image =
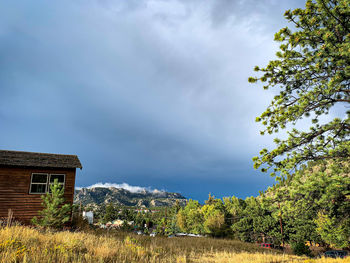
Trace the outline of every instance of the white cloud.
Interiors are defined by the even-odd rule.
[[[97,183],[87,187],[76,187],[77,190],[79,190],[83,188],[91,189],[94,188],[120,188],[131,192],[134,193],[148,192],[152,193],[159,194],[164,192],[164,190],[153,189],[150,187],[133,186],[126,183],[117,184],[115,183],[105,183],[99,182]]]

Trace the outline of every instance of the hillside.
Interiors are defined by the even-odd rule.
[[[162,191],[156,191],[158,190],[150,191],[144,190],[136,192],[132,192],[122,188],[110,187],[94,187],[92,188],[82,188],[78,190],[75,190],[74,201],[76,203],[80,203],[85,206],[97,206],[110,203],[126,206],[149,207],[172,206],[176,203],[177,199],[179,201],[180,205],[184,205],[186,202],[186,198],[178,193],[173,193]]]

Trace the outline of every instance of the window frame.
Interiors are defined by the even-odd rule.
[[[47,193],[50,193],[51,177],[53,175],[63,175],[63,183],[58,183],[63,186],[63,189],[65,189],[66,178],[66,174],[62,173],[46,173],[34,172],[31,174],[31,178],[29,188],[29,194],[38,195],[43,195]],[[47,177],[46,183],[33,183],[33,178],[35,174],[46,175]],[[33,184],[40,185],[45,185],[45,192],[41,193],[34,192],[30,191],[32,190],[32,186]]]
[[[66,174],[54,173],[50,174],[49,173],[49,177],[47,185],[47,191],[45,191],[50,193],[50,188],[51,184],[53,184],[54,182],[51,183],[51,176],[54,175],[63,175],[63,183],[60,183],[59,181],[60,186],[61,184],[64,190],[65,186],[66,179],[65,181],[66,177]]]
[[[46,193],[47,191],[47,185],[49,181],[49,174],[47,173],[32,173],[31,176],[31,178],[29,190],[29,194],[39,194],[41,195]],[[36,175],[37,174],[42,175],[46,175],[46,183],[33,183],[33,179],[34,175]],[[32,192],[32,186],[33,184],[38,185],[45,185],[45,191],[44,193]]]

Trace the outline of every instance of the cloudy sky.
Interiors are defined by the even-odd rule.
[[[269,176],[255,171],[251,160],[261,148],[271,146],[272,138],[259,136],[259,126],[253,121],[267,106],[273,94],[256,85],[248,84],[247,77],[254,75],[253,68],[256,64],[262,66],[273,58],[278,46],[273,40],[273,34],[286,25],[283,14],[289,8],[303,7],[305,1],[271,0],[63,0],[53,2],[41,0],[0,1],[0,149],[57,153],[78,154],[84,168],[77,174],[77,186],[87,186],[100,182],[132,185],[179,192],[189,198],[204,200],[210,192],[218,197],[233,195],[240,197],[255,195],[274,182]]]

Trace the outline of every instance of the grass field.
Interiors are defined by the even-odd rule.
[[[319,259],[311,259],[289,255],[285,255],[278,251],[267,251],[259,248],[255,245],[231,240],[225,240],[206,238],[174,238],[138,236],[132,234],[120,232],[99,233],[95,232],[86,233],[86,232],[73,233],[69,232],[60,232],[40,231],[36,229],[20,226],[0,228],[0,263],[21,262],[29,262],[33,263],[50,262],[60,263],[67,262],[162,262],[194,262],[198,263],[215,262],[237,262],[241,263],[252,262],[280,263],[291,262],[328,263],[337,262],[341,263],[350,262],[350,259],[345,260]]]

